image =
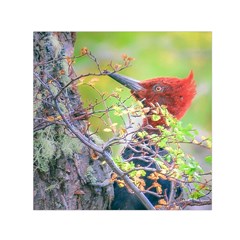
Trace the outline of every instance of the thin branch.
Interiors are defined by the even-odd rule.
[[[183,200],[178,202],[178,204],[183,206],[184,209],[187,206],[199,206],[210,205],[212,204],[212,200],[211,199],[207,200],[196,200],[191,199],[187,200]]]
[[[155,209],[151,203],[146,197],[135,185],[128,176],[124,175],[124,174],[115,163],[111,155],[108,151],[104,150],[97,145],[92,141],[84,135],[73,125],[67,119],[60,108],[57,100],[55,97],[54,102],[57,110],[60,115],[68,128],[80,141],[90,148],[99,153],[102,154],[105,159],[107,163],[116,174],[122,178],[125,182],[133,191],[146,208],[150,210],[155,210]],[[45,84],[44,87],[46,87]]]
[[[156,169],[155,168],[145,167],[137,167],[135,168],[134,168],[124,173],[126,175],[127,175],[132,172],[135,171],[141,170],[153,172],[156,172]]]

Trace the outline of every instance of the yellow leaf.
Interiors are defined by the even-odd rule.
[[[124,187],[125,185],[123,180],[117,180],[118,186],[120,187]]]
[[[195,138],[192,142],[195,144],[199,144],[199,143]]]
[[[120,107],[116,105],[112,106],[112,108],[116,111],[121,111],[121,107]]]
[[[119,98],[119,94],[115,92],[114,92],[110,95],[117,98],[118,96]]]
[[[125,128],[121,128],[119,131],[119,135],[120,137],[125,136],[123,135],[127,133],[127,131]]]
[[[55,120],[62,120],[62,117],[60,115],[56,117]]]
[[[172,147],[164,147],[166,148],[163,148],[169,152],[173,150]]]
[[[104,132],[112,132],[112,129],[108,128],[103,129]]]
[[[115,90],[118,92],[122,92],[123,90],[123,88],[116,87]]]
[[[204,136],[201,136],[201,137],[202,140],[206,140],[208,138]]]
[[[156,187],[156,191],[158,194],[162,194],[162,190],[161,186],[157,186],[159,187]]]
[[[212,148],[212,144],[210,140],[208,140],[206,141],[207,145],[208,148]]]
[[[193,177],[192,176],[188,176],[188,181],[191,182],[193,181]]]

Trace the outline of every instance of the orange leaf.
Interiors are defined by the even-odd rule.
[[[64,75],[65,73],[65,71],[63,69],[59,71],[60,76],[61,75]]]
[[[167,205],[167,202],[163,199],[161,199],[157,202],[161,205]]]
[[[89,51],[87,47],[85,47],[81,49],[81,55],[85,55],[89,53]]]
[[[114,70],[116,70],[116,71],[120,69],[121,65],[119,64],[115,64],[114,66]]]
[[[167,180],[167,177],[164,175],[160,173],[159,174],[158,176],[162,179],[165,180]]]
[[[148,179],[154,180],[158,180],[159,179],[158,176],[157,176],[153,173],[151,173],[148,177]]]
[[[135,58],[129,57],[127,59],[128,61],[132,61],[136,59]]]
[[[86,193],[84,191],[80,190],[76,190],[74,193],[74,195],[84,195]]]
[[[67,63],[70,65],[73,63],[73,59],[72,61],[71,57],[67,56],[66,59]]]
[[[114,171],[111,177],[111,181],[112,179],[114,181],[118,176]]]
[[[94,150],[90,149],[90,155],[93,160],[97,160],[99,157],[99,156]]]
[[[127,54],[123,53],[125,54],[122,54],[122,59],[125,60],[128,58]]]
[[[153,184],[153,187],[157,187],[162,186],[157,182],[153,182],[152,186]]]
[[[50,122],[52,122],[56,119],[52,116],[48,116],[50,117],[47,117],[47,120]]]
[[[154,205],[155,209],[161,209],[162,207],[162,205],[155,205],[155,207]]]

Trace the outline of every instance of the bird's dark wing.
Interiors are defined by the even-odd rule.
[[[146,210],[146,208],[140,201],[135,194],[130,192],[126,187],[121,187],[114,181],[114,198],[111,205],[111,210]],[[149,193],[145,193],[145,195],[153,205],[153,206],[157,205],[160,199],[169,199],[172,185],[171,181],[167,180],[159,179],[158,182],[161,186],[162,190],[162,196],[156,196]],[[134,150],[131,148],[127,147],[122,155],[123,159],[127,160],[131,157],[142,157],[144,150],[140,146],[136,146]],[[153,162],[145,162],[139,159],[134,159],[135,166],[147,167],[152,168],[156,168],[156,164]],[[154,152],[158,151],[158,154],[163,157],[167,155],[168,153],[165,149],[158,149],[153,145],[148,145],[148,141],[146,139],[145,143]],[[146,184],[145,189],[149,188],[152,185],[153,181],[148,178],[151,172],[146,172],[147,174],[143,178]],[[175,185],[175,189],[173,189],[174,193],[174,198],[178,198],[182,191],[181,187]],[[152,187],[151,191],[156,193],[156,190]],[[143,154],[145,156],[151,154],[149,152]]]

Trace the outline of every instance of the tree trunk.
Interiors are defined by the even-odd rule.
[[[110,168],[102,161],[101,157],[97,160],[92,159],[91,154],[89,149],[77,139],[73,137],[64,125],[48,122],[42,123],[42,119],[56,117],[52,99],[50,99],[46,90],[38,80],[34,77],[34,127],[35,125],[34,138],[34,209],[39,210],[52,210],[67,209],[71,210],[80,209],[108,209],[110,205],[113,194],[113,188],[111,184],[102,188],[101,183],[110,178],[111,172]],[[57,83],[64,87],[71,80],[71,75],[75,73],[68,64],[65,57],[72,57],[76,35],[77,34],[68,32],[57,33],[49,32],[35,32],[33,36],[34,44],[34,72],[40,76],[43,82],[53,81],[57,79]],[[67,106],[74,110],[83,111],[81,99],[79,94],[68,88],[67,92],[71,99]],[[78,121],[79,128],[85,127],[84,121]]]

